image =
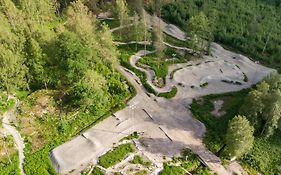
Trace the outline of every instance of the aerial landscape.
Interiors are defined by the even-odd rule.
[[[87,0],[0,0],[0,171],[0,175],[281,175],[281,74],[281,0]]]

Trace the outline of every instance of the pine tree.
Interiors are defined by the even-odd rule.
[[[227,132],[226,137],[226,145],[227,151],[231,157],[240,157],[250,151],[253,145],[254,140],[254,136],[253,135],[254,129],[250,124],[250,123],[245,116],[240,116],[238,115],[233,118],[229,123]]]

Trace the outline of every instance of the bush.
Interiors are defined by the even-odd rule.
[[[134,151],[134,148],[132,144],[130,143],[126,144],[120,145],[117,147],[116,147],[112,150],[108,152],[100,157],[98,162],[99,164],[100,165],[105,168],[108,168],[120,162],[124,159],[127,154]]]
[[[135,156],[134,156],[133,160],[130,162],[133,164],[140,164],[148,167],[149,165],[150,167],[151,163],[150,161],[145,161],[141,156],[137,155]]]
[[[175,97],[177,93],[177,89],[175,86],[170,90],[172,91],[161,93],[158,94],[158,97],[162,97],[170,99],[171,98]]]
[[[184,170],[180,166],[176,166],[164,165],[164,169],[158,174],[161,175],[184,175],[186,174]]]

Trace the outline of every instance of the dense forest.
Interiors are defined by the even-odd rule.
[[[28,0],[22,1],[0,0],[0,19],[1,23],[0,30],[0,83],[1,94],[12,94],[22,101],[18,118],[17,124],[26,143],[26,156],[24,168],[27,174],[55,174],[48,157],[48,152],[57,145],[61,144],[101,118],[108,115],[113,111],[121,107],[134,91],[132,87],[128,85],[124,77],[117,71],[118,61],[118,51],[113,42],[111,34],[107,26],[100,23],[93,14],[81,1],[60,3],[56,1],[46,0]],[[5,156],[0,156],[0,174],[18,174],[16,152],[12,149],[9,154],[7,150]],[[47,109],[52,108],[52,112],[48,110],[48,114],[34,114],[34,110],[41,105],[38,101],[44,97],[46,103],[42,106],[48,106]],[[6,97],[2,99],[1,103],[7,101],[7,95],[2,95]],[[6,144],[0,140],[0,145]],[[66,9],[64,5],[69,5]]]
[[[253,58],[259,60],[276,68],[281,71],[281,4],[281,0],[260,0],[238,1],[216,0],[210,0],[206,1],[202,0],[194,0],[188,1],[182,0],[178,0],[163,4],[161,14],[163,18],[170,22],[180,26],[188,32],[189,32],[188,23],[189,19],[200,12],[204,12],[208,17],[212,26],[214,35],[214,40],[231,48],[247,54]]]

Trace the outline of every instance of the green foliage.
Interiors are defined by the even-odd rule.
[[[1,113],[5,112],[10,109],[14,106],[15,101],[11,99],[9,101],[7,95],[3,93],[0,93],[0,111]]]
[[[281,36],[281,24],[278,22],[281,18],[279,14],[281,8],[280,3],[274,3],[275,1],[266,0],[254,1],[238,1],[216,0],[205,1],[199,0],[192,0],[188,1],[182,0],[174,1],[162,7],[162,17],[166,20],[183,28],[190,34],[190,31],[186,21],[190,21],[193,16],[197,16],[203,12],[208,18],[212,25],[211,27],[214,32],[215,41],[239,50],[244,53],[248,54],[252,57],[263,61],[280,70],[280,56],[281,49],[279,44]]]
[[[161,78],[165,78],[167,76],[168,72],[168,65],[164,60],[159,61],[157,57],[153,56],[145,56],[140,59],[140,63],[150,66],[153,71],[155,72],[155,76]]]
[[[227,129],[228,124],[231,119],[236,115],[238,115],[241,107],[246,102],[245,98],[250,90],[242,90],[244,91],[223,94],[217,95],[211,95],[203,97],[202,101],[197,100],[192,103],[192,111],[195,117],[204,123],[207,128],[207,133],[204,139],[204,142],[208,149],[215,153],[219,153],[225,144],[224,140]],[[280,162],[280,145],[281,147],[280,138],[280,131],[277,130],[274,135],[268,138],[260,137],[255,138],[254,145],[251,151],[240,159],[245,166],[251,166],[252,172],[257,171],[264,174],[277,174],[280,170],[278,169]],[[221,99],[224,100],[224,104],[222,110],[226,111],[225,115],[218,118],[212,116],[211,111],[213,111],[213,106],[211,100]]]
[[[105,175],[105,174],[100,168],[96,167],[95,166],[91,174],[92,175]]]
[[[250,124],[250,123],[245,116],[240,116],[238,115],[233,118],[229,123],[225,141],[227,147],[227,151],[230,155],[231,156],[240,157],[245,154],[249,152],[253,146],[254,138],[253,134],[254,130],[254,129]]]
[[[100,165],[106,168],[108,168],[118,163],[124,159],[127,154],[134,151],[134,148],[132,144],[131,143],[127,143],[127,144],[120,145],[112,150],[108,152],[100,157],[98,162],[99,164]]]
[[[263,81],[257,85],[257,88],[251,91],[248,95],[244,104],[241,108],[241,113],[245,114],[251,122],[255,127],[257,134],[263,134],[268,137],[274,134],[277,129],[280,126],[278,125],[281,120],[280,110],[281,100],[281,92],[280,94],[281,86],[280,88],[281,76],[278,74],[272,74]]]
[[[244,162],[248,165],[249,165],[255,170],[264,174],[278,174],[280,171],[281,149],[280,151],[281,142],[280,138],[281,134],[280,130],[274,134],[274,135],[267,139],[265,138],[256,138],[255,141],[254,146],[251,151],[250,153],[243,157],[243,162]]]
[[[133,160],[130,162],[133,164],[140,164],[148,167],[152,164],[151,163],[150,161],[145,161],[141,156],[137,155],[135,156],[134,156]]]
[[[191,35],[191,48],[196,52],[201,52],[205,50],[206,50],[203,41],[204,43],[204,40],[210,41],[212,37],[212,33],[210,24],[208,19],[206,15],[202,12],[201,12],[195,16],[191,17],[188,24],[188,28]]]
[[[147,170],[141,170],[137,172],[133,175],[147,175],[148,174]]]
[[[124,139],[119,140],[121,141],[128,140],[138,139],[139,137],[139,135],[136,131],[134,132],[128,136],[123,138]]]
[[[176,166],[164,165],[164,169],[158,174],[161,175],[184,175],[186,174],[184,170],[179,166]]]
[[[3,159],[1,157],[0,162],[0,174],[3,175],[20,175],[19,162],[18,155],[17,153],[15,154],[9,156],[11,157]],[[11,159],[11,163],[10,161]]]
[[[178,88],[174,87],[168,92],[160,93],[157,95],[160,97],[168,98],[169,99],[175,97],[177,93],[177,89]]]
[[[241,106],[244,102],[244,99],[247,94],[248,90],[243,90],[243,91],[231,93],[227,93],[218,95],[211,95],[203,97],[203,99],[199,101],[200,100],[194,100],[191,106],[191,109],[193,113],[194,117],[195,117],[205,124],[207,128],[207,133],[205,137],[204,138],[204,142],[210,151],[215,152],[215,153],[219,152],[224,145],[224,140],[227,129],[228,122],[236,115],[237,115]],[[220,99],[224,100],[224,105],[222,109],[227,113],[225,115],[220,117],[221,118],[214,117],[211,113],[212,110],[213,112],[214,107],[211,101],[212,100],[217,100],[215,99]]]

